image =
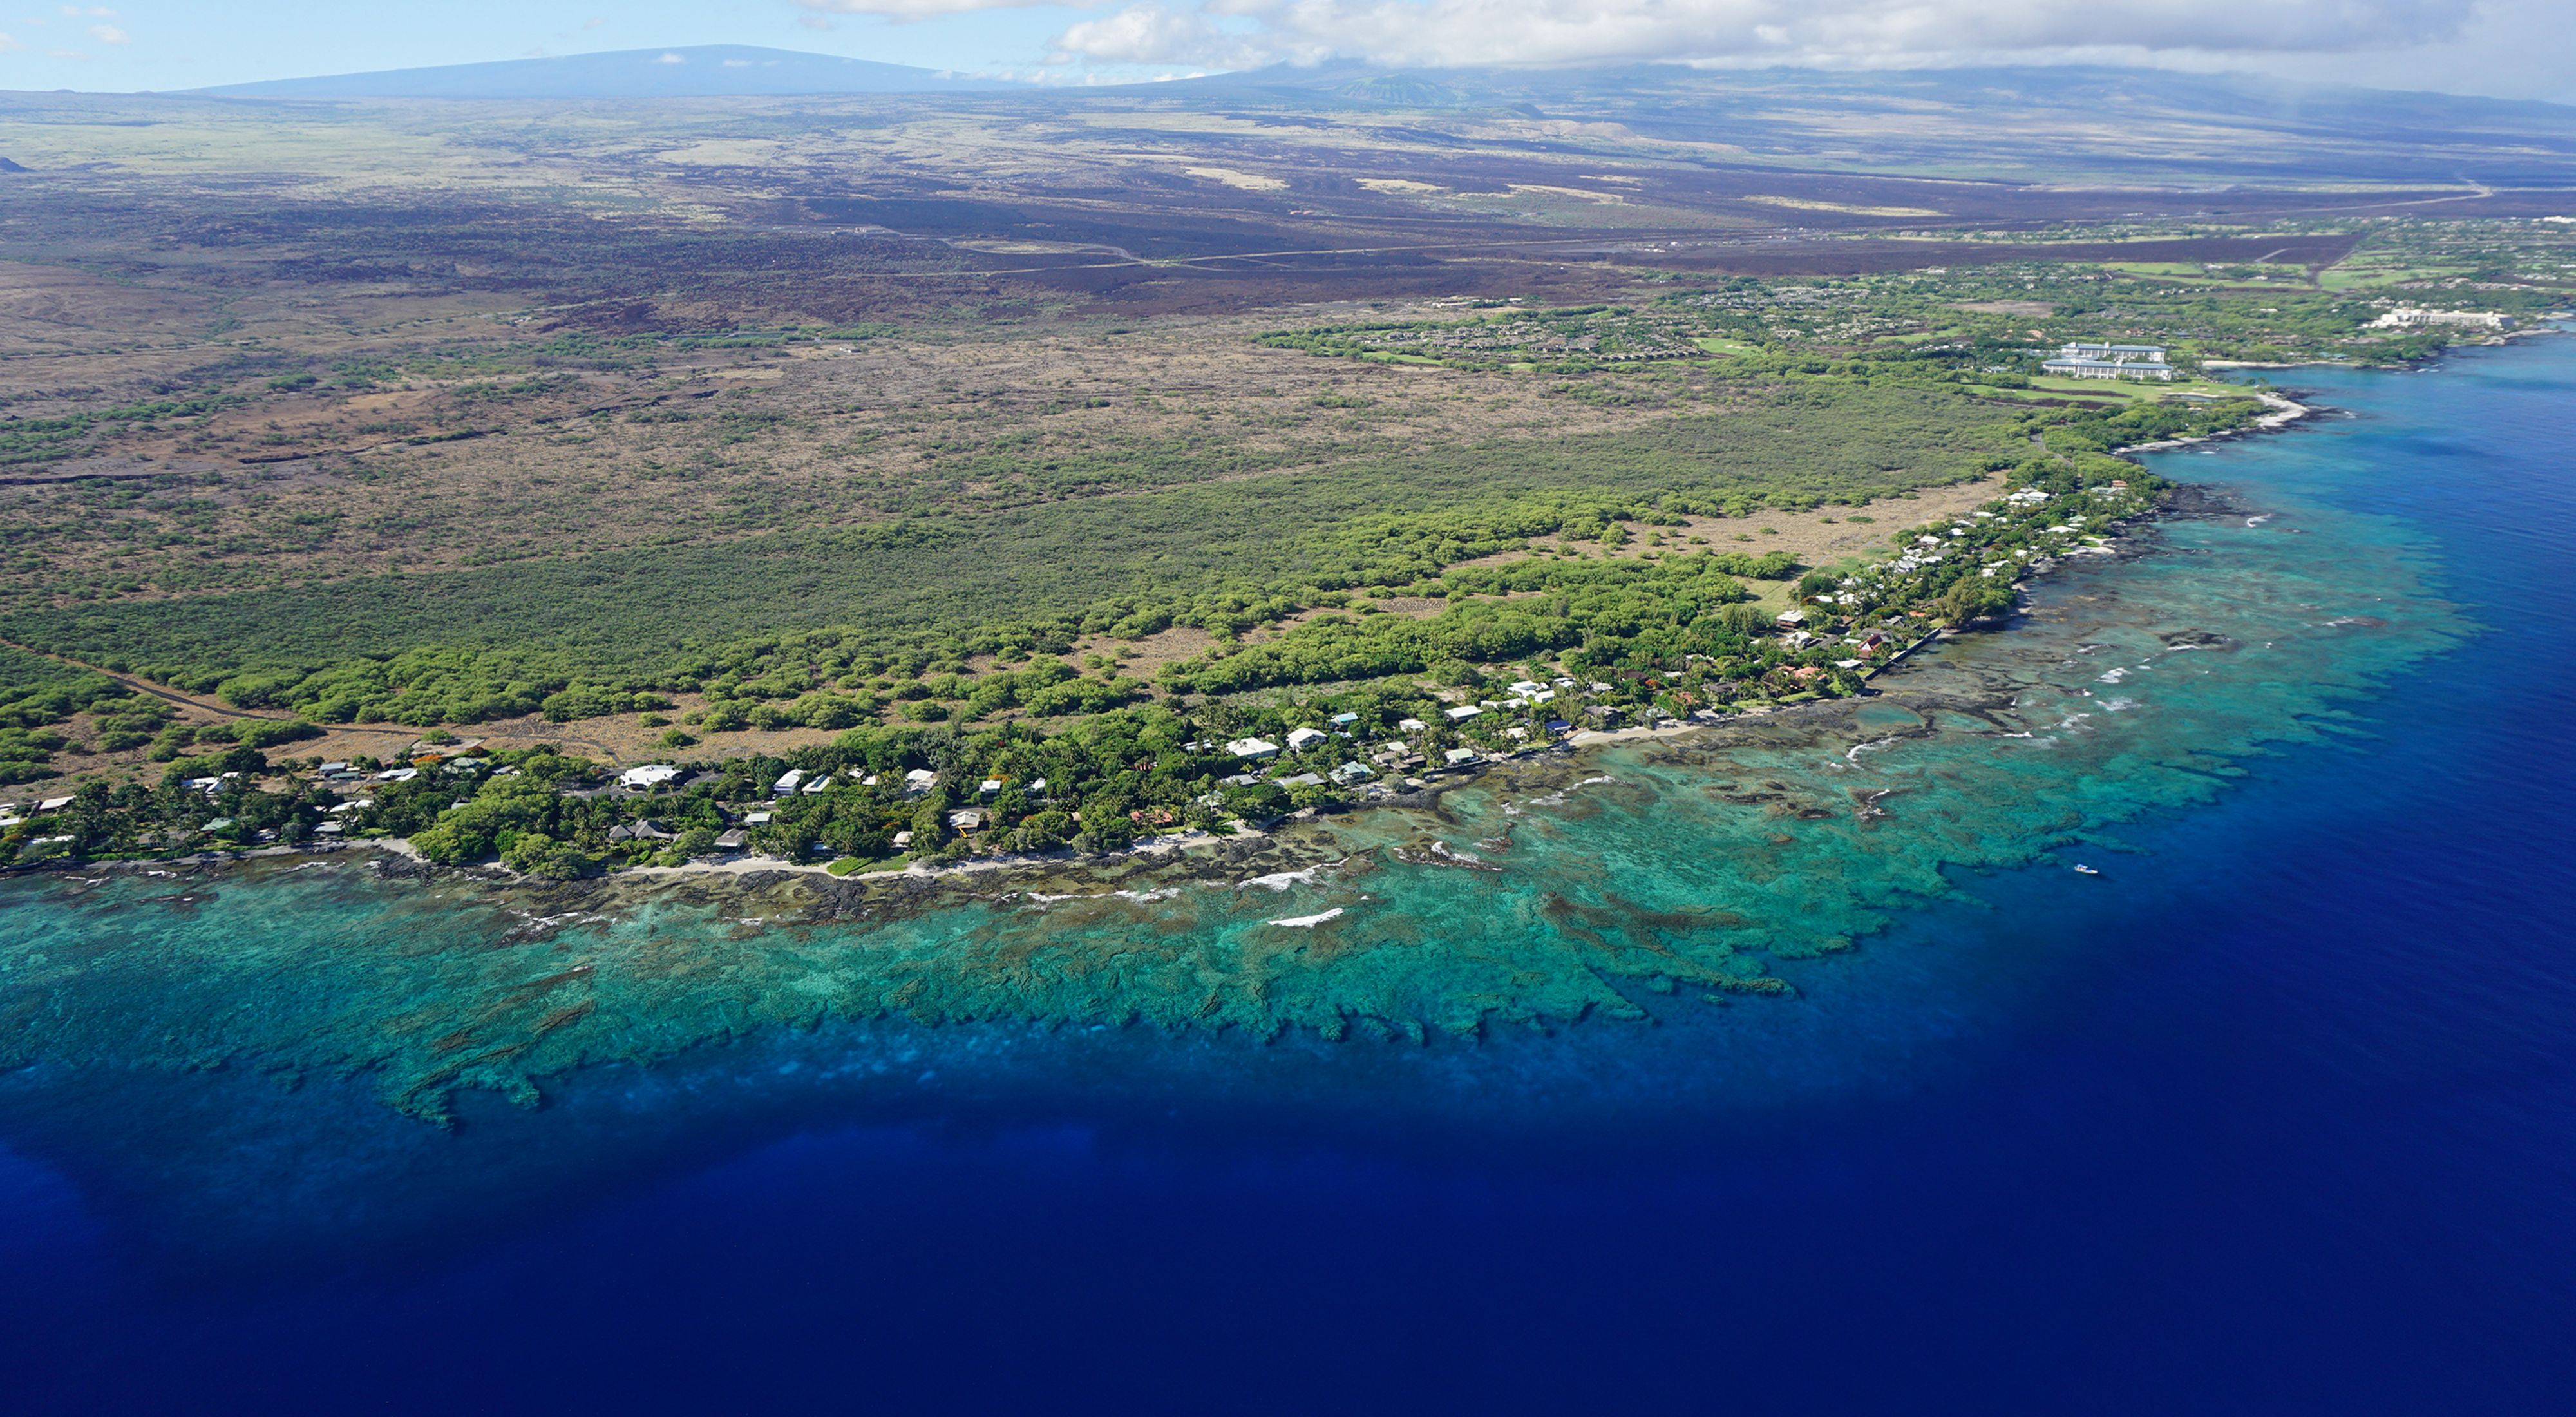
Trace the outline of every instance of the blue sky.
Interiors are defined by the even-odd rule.
[[[1081,82],[1344,57],[1402,66],[1685,60],[1715,65],[1790,63],[1861,67],[1994,62],[2102,62],[2248,70],[2312,79],[2576,102],[2576,0],[2153,0],[2129,6],[2086,6],[2078,0],[1114,0],[1101,4],[1030,4],[1015,0],[372,0],[128,0],[86,5],[0,0],[0,89],[173,89],[258,79],[604,50],[715,43],[758,44],[1053,82]]]
[[[174,89],[253,80],[603,50],[718,43],[767,45],[939,68],[1034,72],[1052,37],[1083,17],[1080,11],[1056,7],[985,9],[904,22],[873,15],[808,10],[789,0],[386,0],[371,4],[318,4],[287,0],[124,0],[74,6],[0,0],[0,30],[19,46],[0,53],[0,88],[109,90]]]

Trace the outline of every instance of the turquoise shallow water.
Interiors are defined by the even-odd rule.
[[[774,1336],[805,1331],[765,1293],[866,1326],[865,1352],[959,1372],[991,1360],[989,1325],[1046,1304],[1038,1367],[1113,1379],[1087,1352],[1124,1343],[1148,1405],[1191,1405],[1187,1375],[1260,1360],[1261,1333],[1367,1366],[1383,1395],[1577,1393],[1529,1341],[1545,1327],[1618,1351],[1639,1392],[1692,1392],[1678,1357],[1732,1345],[1820,1356],[1761,1316],[1867,1321],[1865,1351],[1963,1382],[1911,1338],[1981,1324],[2052,1406],[2116,1407],[2062,1364],[2199,1344],[2214,1386],[2142,1382],[2139,1398],[2237,1398],[2316,1367],[2347,1319],[2461,1344],[2463,1307],[2430,1302],[2475,1279],[2531,1311],[2531,1275],[2444,1201],[2515,1219],[2529,1255],[2566,1253],[2567,1220],[2536,1192],[2488,1195],[2356,1119],[2405,1112],[2412,1067],[2432,1059],[2454,1105],[2409,1127],[2497,1161],[2479,1107],[2514,1108],[2446,1070],[2465,1035],[2560,1107],[2564,1070],[2519,1013],[2565,984],[2525,956],[2565,933],[2497,887],[2534,871],[2492,843],[2548,776],[2568,632],[2562,437],[2576,363],[2560,341],[2421,376],[2317,376],[2357,418],[2157,461],[2217,498],[2041,585],[2025,626],[1947,645],[1864,706],[1489,778],[1429,812],[1340,819],[1283,843],[1253,885],[1189,869],[920,907],[799,890],[530,898],[378,879],[339,860],[228,876],[61,876],[0,882],[0,1170],[9,1314],[46,1313],[63,1400],[268,1378],[291,1333],[341,1335],[341,1381],[451,1399],[464,1372],[549,1393],[552,1368],[507,1340],[467,1344],[443,1315],[617,1301],[572,1273],[731,1336],[693,1338],[707,1365],[769,1363],[768,1397],[810,1397]],[[2377,1167],[2415,1195],[2427,1249],[2377,1253],[2319,1215],[2383,1227],[2393,1212],[2338,1191]],[[2371,1253],[2346,1317],[2292,1333],[2243,1303],[2324,1314],[2317,1255]],[[651,1374],[626,1400],[688,1392],[701,1369],[574,1324]],[[765,1318],[767,1338],[729,1329],[704,1303],[719,1292]],[[2509,1406],[2532,1355],[2514,1348],[2483,1392]],[[2439,824],[2452,848],[2431,880],[2409,832]],[[1385,1267],[1450,1274],[1473,1289],[1349,1277]],[[820,1256],[868,1295],[793,1278]],[[437,1334],[446,1364],[388,1355]],[[110,1381],[144,1340],[163,1354]],[[1941,1293],[1956,1324],[1905,1301]]]
[[[2450,647],[2470,622],[2425,588],[2423,539],[2397,520],[2331,512],[2280,485],[2140,533],[2133,558],[2062,570],[2017,630],[1951,644],[1865,702],[1498,774],[1424,812],[1374,812],[1307,828],[1233,879],[1180,868],[1101,885],[1053,882],[921,909],[858,896],[627,889],[517,896],[469,883],[384,882],[365,864],[334,858],[240,872],[64,875],[7,882],[0,996],[10,1062],[254,1070],[289,1084],[310,1076],[363,1076],[397,1109],[442,1118],[456,1092],[486,1089],[534,1105],[549,1079],[589,1065],[647,1063],[747,1031],[899,1017],[923,1024],[1024,1023],[1408,1038],[1647,1016],[1655,998],[1676,1009],[1787,995],[1782,964],[1849,948],[1900,912],[1953,892],[1949,873],[2051,860],[2112,824],[2211,800],[2251,753],[2336,732],[2344,703],[2375,679]]]

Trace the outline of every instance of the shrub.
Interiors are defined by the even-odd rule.
[[[596,869],[599,862],[572,843],[558,841],[542,833],[525,832],[519,834],[503,854],[503,863],[523,873],[549,879],[572,879]]]

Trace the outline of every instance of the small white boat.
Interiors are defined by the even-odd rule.
[[[2076,873],[2092,876],[2098,876],[2102,873],[2097,869],[2085,864],[2077,864],[2072,868]]]

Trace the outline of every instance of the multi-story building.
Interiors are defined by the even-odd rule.
[[[2511,317],[2492,312],[2446,311],[2400,307],[2388,312],[2372,322],[2374,327],[2389,328],[2430,326],[2437,325],[2502,330],[2511,327]]]
[[[2100,343],[2079,341],[2066,343],[2057,356],[2042,363],[2044,373],[2069,378],[2128,378],[2170,381],[2176,373],[2167,361],[2165,347]]]

